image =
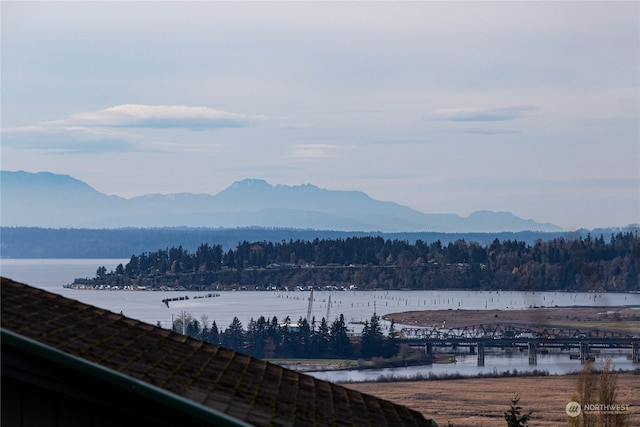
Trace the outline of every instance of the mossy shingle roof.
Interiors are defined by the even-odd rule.
[[[432,426],[437,425],[419,413],[406,407],[272,364],[222,347],[197,340],[102,309],[3,278],[1,286],[1,325],[3,329],[141,381],[253,425],[260,426]]]

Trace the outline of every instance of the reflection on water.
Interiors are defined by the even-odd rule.
[[[485,366],[477,367],[477,356],[469,355],[458,355],[456,364],[439,364],[401,368],[309,372],[309,374],[317,378],[334,382],[351,382],[374,381],[381,377],[404,378],[412,378],[418,376],[425,378],[430,376],[437,377],[443,377],[449,375],[476,376],[480,374],[488,375],[518,372],[546,371],[551,375],[558,375],[579,372],[582,366],[579,360],[570,360],[568,352],[561,354],[538,355],[537,365],[529,365],[527,352],[498,355],[485,355]],[[612,363],[616,369],[631,370],[639,367],[628,360],[624,352],[615,351],[610,353],[603,353],[596,357],[594,367],[599,370],[605,362],[607,356],[611,357]]]

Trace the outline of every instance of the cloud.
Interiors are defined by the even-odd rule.
[[[45,123],[46,125],[118,128],[178,128],[196,130],[201,130],[223,128],[237,128],[246,127],[261,118],[231,113],[225,111],[204,107],[150,105],[132,104],[124,104],[93,112],[85,112],[73,114],[67,119]]]
[[[393,138],[389,139],[374,139],[365,142],[364,146],[371,145],[386,145],[390,146],[407,145],[415,145],[420,146],[434,143],[435,142],[429,139],[419,138]]]
[[[332,109],[325,109],[317,110],[318,113],[328,113],[349,114],[377,114],[383,111],[378,109],[354,108],[334,108]]]
[[[452,132],[460,133],[482,135],[510,135],[521,134],[522,132],[518,130],[510,129],[491,129],[469,128],[458,130]]]
[[[148,131],[154,129],[199,130],[208,130],[222,128],[244,128],[264,119],[262,116],[251,116],[231,113],[206,107],[172,106],[158,106],[134,104],[126,104],[91,112],[84,112],[72,114],[66,119],[42,122],[33,125],[2,129],[2,144],[21,149],[44,150],[61,153],[94,153],[155,150],[166,151],[191,149],[196,151],[211,150],[212,146],[204,147],[194,145],[189,148],[186,144],[171,140],[171,136],[151,136]]]
[[[338,152],[350,148],[342,146],[327,144],[300,144],[292,146],[293,149],[291,153],[288,157],[299,160],[311,160],[337,157]]]
[[[512,106],[493,108],[468,108],[446,109],[439,109],[426,116],[427,118],[437,120],[459,122],[483,122],[506,121],[514,120],[523,117],[525,113],[536,109],[536,107],[524,105],[519,106]]]
[[[95,153],[132,151],[141,140],[138,136],[123,132],[109,129],[94,129],[82,127],[64,126],[51,126],[39,124],[41,125],[26,126],[18,128],[8,128],[2,129],[2,142],[4,146],[24,149],[43,150],[61,153]]]

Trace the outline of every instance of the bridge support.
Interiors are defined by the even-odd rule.
[[[634,341],[632,344],[632,362],[635,363],[640,363],[640,342]]]
[[[537,343],[533,342],[529,342],[528,345],[528,357],[529,365],[537,365]]]
[[[427,356],[427,358],[432,358],[433,356],[433,344],[431,343],[425,343],[425,356]]]
[[[476,346],[472,344],[470,344],[469,347],[469,354],[473,355],[475,354],[475,350]]]
[[[485,364],[485,354],[484,349],[485,351],[484,344],[482,343],[478,343],[477,346],[477,366],[481,367],[486,365]]]
[[[583,365],[589,357],[589,344],[586,342],[581,342],[580,345],[580,360]]]

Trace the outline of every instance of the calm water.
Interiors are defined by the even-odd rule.
[[[306,317],[309,292],[221,292],[217,298],[193,299],[193,297],[207,292],[96,291],[67,289],[62,287],[80,277],[94,277],[99,266],[112,270],[120,263],[125,264],[129,260],[115,259],[1,259],[0,264],[0,275],[89,304],[124,314],[148,323],[169,327],[174,319],[186,310],[199,320],[204,318],[210,323],[215,320],[219,328],[225,329],[237,315],[245,328],[251,318],[276,316],[281,320],[288,316],[295,322],[301,317]],[[374,311],[379,315],[410,310],[447,309],[525,309],[529,307],[570,306],[608,306],[631,305],[640,307],[640,294],[537,292],[465,291],[337,291],[333,292],[314,292],[313,313],[317,320],[327,316],[328,300],[331,295],[330,320],[343,313],[352,330],[357,331],[362,327],[358,323],[370,318]],[[419,373],[459,373],[472,376],[480,372],[529,369],[527,356],[518,354],[511,357],[487,355],[484,367],[477,368],[475,356],[462,356],[455,365],[435,365],[427,367],[352,372],[324,373],[313,374],[321,378],[330,375],[332,380],[352,380],[374,379],[382,375],[413,376]],[[568,355],[540,355],[536,368],[556,373],[572,372],[580,369],[579,361],[569,360]],[[631,369],[632,365],[624,355],[613,356],[616,368]],[[162,299],[189,296],[189,300],[172,302],[168,309]]]
[[[477,356],[471,355],[457,355],[455,364],[438,364],[400,368],[393,368],[369,370],[356,370],[309,372],[309,374],[317,378],[334,382],[344,382],[349,381],[356,382],[377,380],[381,377],[412,378],[418,375],[425,377],[432,375],[444,375],[459,374],[465,376],[475,376],[479,374],[489,374],[518,371],[518,372],[547,371],[552,375],[557,375],[577,372],[583,367],[578,360],[571,360],[568,352],[557,354],[537,355],[537,365],[528,365],[528,356],[526,352],[518,352],[510,355],[501,354],[485,355],[485,366],[477,367]],[[596,356],[593,366],[598,370],[605,362],[607,357],[610,357],[616,369],[630,370],[639,367],[626,358],[629,352],[616,351]]]

